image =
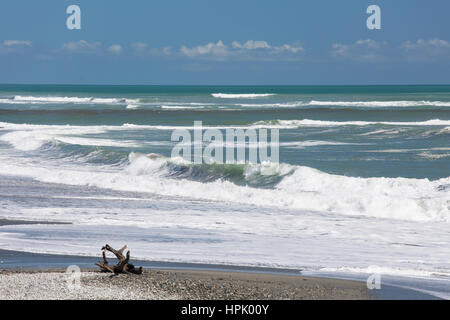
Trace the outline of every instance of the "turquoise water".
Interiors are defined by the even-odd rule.
[[[287,86],[69,86],[47,85],[0,85],[0,218],[64,221],[72,224],[50,226],[40,225],[0,227],[0,247],[5,249],[66,254],[96,254],[99,248],[111,240],[111,232],[119,246],[127,243],[138,258],[171,261],[233,264],[296,268],[317,272],[381,273],[417,277],[437,278],[444,283],[450,278],[450,257],[448,253],[450,208],[450,86]],[[204,129],[218,129],[223,133],[229,128],[279,130],[279,163],[196,164],[170,156],[176,142],[170,140],[173,130],[183,128],[192,132],[194,121],[202,121]]]
[[[395,86],[269,87],[139,86],[33,86],[1,85],[0,90],[0,114],[2,122],[55,125],[90,126],[131,124],[168,126],[169,130],[154,130],[126,133],[111,132],[113,139],[168,142],[164,145],[140,146],[131,150],[119,150],[161,154],[168,157],[173,146],[170,142],[171,126],[192,126],[194,121],[202,120],[205,126],[248,126],[260,122],[276,124],[280,119],[282,128],[280,138],[281,145],[280,162],[311,167],[330,173],[342,175],[368,177],[399,177],[436,179],[448,176],[449,158],[448,130],[450,118],[450,86]],[[304,120],[348,122],[354,121],[373,122],[408,122],[414,125],[367,124],[361,125],[323,126],[319,125],[290,127],[289,121]],[[305,147],[301,147],[301,141],[327,141],[332,144]],[[444,124],[436,126],[417,124],[439,118]],[[213,97],[215,93],[237,94],[239,96]],[[250,93],[273,95],[249,97],[239,95]],[[293,145],[287,146],[289,142],[299,142],[298,146]],[[104,148],[110,151],[120,151],[112,148]]]

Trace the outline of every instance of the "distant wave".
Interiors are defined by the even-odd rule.
[[[2,135],[0,135],[0,140],[7,142],[14,146],[17,150],[29,151],[38,149],[48,143],[62,143],[92,146],[131,147],[138,147],[144,145],[150,145],[154,142],[141,142],[133,141],[115,140],[100,138],[94,138],[78,137],[79,135],[100,134],[110,131],[131,130],[136,129],[138,130],[147,128],[152,129],[172,129],[181,127],[159,126],[142,126],[127,124],[120,126],[89,126],[45,125],[36,125],[18,124],[0,123],[0,129],[15,130]],[[360,144],[334,141],[326,141],[309,140],[305,141],[282,142],[278,144],[280,147],[293,148],[302,148],[319,146],[346,145],[358,145]],[[249,148],[257,148],[261,143],[253,143],[245,142],[244,145]],[[169,141],[165,142],[159,141],[156,145],[166,145],[171,143]],[[221,145],[225,148],[228,144],[224,142],[219,144],[212,142],[212,145]],[[235,142],[231,144],[234,147],[242,144]],[[188,129],[192,129],[192,127],[182,127]],[[267,143],[269,147],[273,143]]]
[[[310,127],[317,126],[363,126],[380,124],[384,125],[401,126],[446,126],[450,125],[450,120],[444,120],[436,119],[424,121],[412,122],[400,122],[378,121],[332,121],[316,120],[305,119],[301,120],[279,120],[263,121],[259,121],[253,124],[253,127],[262,127],[271,128],[288,129],[300,127],[305,126],[305,127],[312,126]]]
[[[134,104],[130,104],[128,105],[127,105],[126,109],[135,109],[139,108],[139,105]]]
[[[450,157],[450,153],[436,153],[425,152],[418,154],[418,155],[424,158],[435,160],[444,158],[448,158]]]
[[[423,107],[426,108],[445,108],[450,107],[450,101],[429,101],[425,100],[417,101],[412,100],[392,101],[337,101],[299,100],[297,101],[282,101],[270,103],[252,103],[248,101],[241,101],[247,103],[233,103],[228,105],[228,108],[234,109],[245,108],[296,108],[300,107],[335,108],[415,108]],[[74,104],[81,105],[102,105],[126,105],[128,109],[132,109],[143,104],[147,106],[157,106],[160,104],[153,101],[145,102],[144,98],[140,99],[136,98],[104,97],[88,97],[66,96],[33,96],[17,95],[12,97],[0,97],[0,104],[23,105]],[[240,99],[249,100],[277,95],[270,93],[258,94],[254,93],[244,94],[220,93],[212,93],[211,97],[222,99]],[[181,106],[190,105],[194,106],[211,107],[216,106],[218,103],[208,102],[168,102],[159,106],[163,109],[188,109]],[[223,108],[222,105],[217,108]]]
[[[309,105],[308,103],[299,101],[299,102],[278,103],[274,103],[260,104],[256,103],[250,104],[251,103],[242,104],[238,104],[238,106],[249,108],[260,108],[258,107],[267,108],[292,108],[304,106],[308,106]]]
[[[162,105],[161,108],[161,109],[176,110],[182,110],[187,109],[185,110],[194,109],[204,109],[204,107],[202,106],[178,106],[174,105],[170,106],[166,105]]]
[[[11,104],[51,104],[55,103],[68,104],[72,103],[73,104],[130,104],[139,103],[139,99],[114,98],[86,97],[73,97],[51,96],[22,96],[18,95],[11,98],[6,98],[0,99],[0,103]]]
[[[288,148],[301,148],[317,146],[327,146],[348,145],[361,145],[358,143],[349,143],[333,141],[321,141],[309,140],[307,141],[287,142],[282,142],[281,141],[280,146]]]
[[[440,101],[320,101],[313,100],[309,101],[299,101],[280,103],[269,103],[263,104],[253,103],[255,104],[248,103],[244,104],[240,104],[240,106],[245,107],[255,108],[259,107],[268,108],[278,108],[313,107],[370,107],[378,108],[409,107],[450,107],[450,102]]]
[[[429,106],[446,107],[450,107],[450,102],[434,101],[318,101],[312,100],[306,105],[315,106],[349,106],[372,107],[412,107]]]
[[[301,127],[324,127],[347,126],[362,126],[375,125],[379,124],[393,126],[450,126],[450,120],[442,120],[438,119],[419,122],[379,122],[357,121],[328,121],[304,119],[302,120],[278,120],[260,121],[247,125],[225,125],[219,126],[203,125],[202,129],[258,129],[263,128],[272,129],[293,129]],[[193,125],[184,126],[166,125],[142,125],[126,123],[122,125],[75,126],[73,125],[51,125],[29,124],[20,124],[0,122],[0,130],[40,130],[38,131],[48,130],[52,132],[58,131],[62,131],[68,134],[97,134],[104,133],[108,131],[154,130],[174,130],[178,129],[193,130]],[[437,133],[448,133],[448,127],[445,127]],[[371,134],[375,134],[379,132],[371,132]]]
[[[255,93],[249,94],[236,94],[218,93],[213,93],[212,96],[216,98],[229,99],[241,99],[239,98],[246,99],[251,99],[255,98],[266,97],[276,95],[274,94],[269,93],[261,94],[253,94]]]
[[[74,137],[66,134],[62,131],[58,134],[49,132],[29,131],[15,131],[0,136],[0,140],[7,142],[12,145],[15,149],[23,151],[33,151],[50,144],[54,146],[62,143],[74,145],[91,146],[107,146],[112,147],[135,148],[140,146],[137,142],[133,141],[119,140],[100,138],[92,138]]]

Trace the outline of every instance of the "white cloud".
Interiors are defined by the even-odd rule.
[[[3,46],[9,47],[18,46],[28,46],[28,47],[32,46],[32,41],[16,40],[6,40],[3,42]]]
[[[419,39],[415,42],[408,41],[404,42],[401,46],[407,59],[412,61],[423,60],[430,60],[441,57],[445,57],[450,58],[450,44],[448,41],[436,38],[428,40]]]
[[[122,46],[117,44],[111,46],[106,50],[109,52],[113,54],[121,54],[122,50]]]
[[[260,41],[248,40],[247,42],[242,45],[239,42],[235,41],[232,42],[232,47],[236,49],[245,49],[249,50],[264,49],[269,49],[272,47],[265,41]]]
[[[74,42],[70,42],[63,44],[63,50],[64,50],[71,53],[94,53],[98,52],[101,48],[102,44],[99,42],[94,42],[90,43],[84,40],[79,40],[81,41]]]
[[[297,55],[305,50],[301,45],[294,45],[284,44],[280,46],[272,46],[267,41],[255,40],[249,40],[242,44],[237,41],[233,41],[230,48],[221,41],[215,43],[211,42],[207,44],[193,47],[182,46],[180,52],[184,55],[190,58],[200,58],[220,60],[230,59],[241,60],[257,60],[261,61],[286,60],[298,59],[300,57]]]
[[[165,47],[161,48],[149,48],[149,49],[145,51],[145,54],[149,56],[170,56],[172,55],[172,51],[171,47]]]
[[[205,45],[201,45],[190,48],[183,45],[180,50],[183,54],[191,58],[199,56],[209,56],[219,58],[223,58],[229,54],[228,48],[220,39],[216,44],[211,42]]]
[[[415,50],[420,48],[431,49],[445,49],[450,48],[450,43],[444,40],[439,39],[437,38],[433,38],[435,39],[427,40],[419,39],[414,43],[410,41],[407,41],[403,43],[402,47],[407,50]]]
[[[232,46],[234,49],[253,50],[265,49],[270,53],[290,52],[293,53],[303,52],[304,48],[300,45],[294,46],[286,44],[279,46],[272,46],[265,41],[259,41],[249,40],[243,44],[238,43],[240,42],[234,41],[232,42]]]
[[[382,49],[386,47],[386,42],[378,42],[369,38],[364,40],[359,40],[352,44],[348,44],[336,43],[332,45],[332,56],[338,58],[342,58],[355,60],[369,62],[381,61],[386,59]]]
[[[358,40],[356,43],[356,45],[370,49],[379,49],[383,43],[381,43],[371,39],[367,39],[365,40]]]
[[[278,47],[274,47],[275,51],[281,52],[286,51],[293,53],[297,53],[305,51],[303,47],[299,45],[295,47],[287,44],[285,44],[283,45]]]
[[[132,43],[131,45],[135,50],[139,51],[146,50],[148,49],[148,45],[142,42],[135,42],[137,43]]]
[[[173,55],[172,48],[168,46],[160,48],[151,48],[148,44],[141,42],[135,42],[137,43],[132,43],[131,45],[134,50],[135,54],[145,57],[148,56],[169,56]]]
[[[32,41],[24,40],[4,40],[4,41],[0,43],[0,54],[17,53],[23,53],[28,49],[32,47]]]
[[[114,44],[108,47],[104,46],[101,42],[89,42],[85,40],[80,40],[75,42],[68,42],[63,44],[62,50],[68,53],[75,54],[96,54],[100,55],[107,54],[112,54],[117,55],[121,54],[123,50],[122,46],[118,44]]]
[[[161,52],[165,55],[170,55],[172,54],[172,50],[171,47],[165,47],[161,49]]]
[[[332,45],[332,55],[336,58],[347,59],[365,62],[378,62],[390,60],[393,61],[433,61],[439,59],[450,59],[450,42],[437,38],[427,40],[421,39],[414,41],[406,41],[399,45],[388,46],[386,42],[379,42],[371,39],[359,40],[351,44],[336,43]]]
[[[332,49],[333,49],[332,53],[334,56],[338,56],[345,57],[349,55],[350,51],[350,47],[351,46],[338,43],[336,43],[332,45]]]

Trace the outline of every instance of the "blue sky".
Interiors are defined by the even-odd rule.
[[[38,1],[20,0],[3,0],[0,5],[0,83],[64,83],[97,84],[294,84],[302,85],[331,84],[450,84],[450,2],[446,0],[370,0],[313,0],[274,1],[260,0],[178,0],[125,1],[121,0],[42,0]],[[382,13],[382,30],[368,30],[366,26],[366,8],[373,4],[379,5]],[[66,8],[73,3],[81,7],[82,30],[68,30],[66,26]]]

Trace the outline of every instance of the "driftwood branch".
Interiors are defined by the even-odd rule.
[[[107,244],[102,248],[103,263],[101,262],[96,263],[102,272],[113,273],[115,276],[121,273],[132,274],[142,274],[142,267],[135,268],[133,264],[129,263],[130,257],[130,251],[127,251],[126,256],[123,255],[124,250],[128,247],[126,245],[119,250],[116,250]],[[118,260],[118,263],[114,266],[110,266],[107,259],[106,254],[106,250],[114,254]]]

